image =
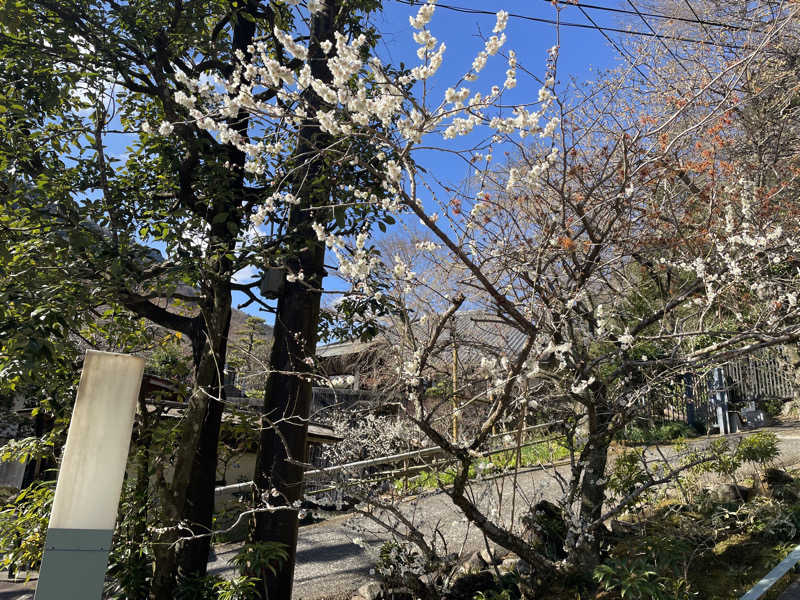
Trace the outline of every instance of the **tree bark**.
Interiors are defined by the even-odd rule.
[[[203,306],[191,339],[195,364],[195,380],[194,391],[184,412],[172,480],[161,493],[164,527],[158,534],[154,546],[155,568],[150,597],[154,600],[168,600],[173,597],[179,576],[200,577],[206,574],[211,538],[209,534],[212,528],[217,460],[217,449],[224,397],[223,374],[231,312],[231,286],[220,281],[215,288],[210,308]]]
[[[227,354],[227,345],[231,314],[231,294],[229,286],[221,285],[215,296],[215,305],[211,309],[213,316],[209,321],[215,324],[218,329],[208,335],[210,341],[203,344],[204,352],[197,370],[197,386],[201,394],[207,393],[207,404],[204,417],[200,426],[201,434],[194,453],[184,505],[184,518],[196,532],[203,535],[187,541],[181,546],[178,563],[180,574],[205,575],[210,549],[214,507],[214,495],[218,458],[218,444],[225,394],[223,371]]]
[[[587,407],[587,417],[588,439],[579,459],[583,466],[583,475],[579,485],[580,503],[577,522],[568,523],[569,529],[567,544],[567,567],[579,572],[591,574],[592,570],[599,564],[603,525],[601,521],[603,504],[606,498],[606,478],[605,474],[612,431],[611,411],[607,404],[605,390],[603,384],[595,383],[591,388],[592,398]]]
[[[788,344],[784,346],[786,358],[791,370],[793,387],[793,402],[800,403],[800,347],[796,344]],[[796,410],[794,407],[792,411]]]
[[[292,592],[298,525],[298,505],[303,497],[304,462],[306,458],[306,439],[309,413],[312,396],[311,366],[315,355],[324,267],[325,248],[318,241],[312,225],[315,219],[324,221],[326,213],[307,209],[330,204],[330,187],[325,181],[323,159],[312,157],[328,136],[321,131],[313,116],[301,126],[294,157],[305,165],[296,179],[295,194],[302,202],[290,212],[289,231],[296,254],[285,261],[288,272],[303,274],[303,281],[288,282],[278,300],[270,359],[270,372],[266,386],[254,480],[256,487],[254,503],[265,510],[256,512],[251,522],[249,538],[251,542],[273,541],[284,544],[289,557],[274,573],[255,564],[252,575],[260,579],[259,592],[262,600],[290,600]],[[322,11],[312,16],[309,54],[312,75],[328,83],[332,80],[320,42],[333,39],[334,22],[338,9],[338,0],[327,0]],[[307,99],[313,110],[323,106],[321,99],[311,91]]]
[[[219,436],[225,397],[224,374],[231,317],[232,289],[231,282],[235,269],[231,256],[235,254],[238,234],[244,225],[242,216],[246,193],[243,168],[246,158],[244,153],[232,146],[227,146],[229,162],[236,167],[227,185],[210,204],[206,219],[210,227],[206,255],[209,274],[203,285],[199,316],[193,319],[191,333],[194,369],[194,391],[184,414],[173,478],[162,498],[166,527],[158,536],[154,548],[156,564],[151,595],[152,600],[171,600],[180,577],[201,577],[206,575],[209,552],[211,546]],[[256,32],[255,19],[238,18],[232,27],[231,51],[247,54]],[[233,121],[233,126],[246,136],[249,120],[243,110]],[[259,13],[259,0],[248,0],[242,11],[254,17]],[[180,183],[184,191],[195,182],[189,173]]]
[[[304,361],[305,357],[314,355],[321,294],[307,290],[303,285],[289,284],[285,294],[279,299],[274,332],[274,344],[270,358],[271,372],[267,383],[254,481],[256,485],[258,504],[267,503],[266,511],[256,513],[250,528],[250,541],[274,541],[284,544],[289,557],[274,574],[261,568],[252,574],[262,579],[261,598],[275,600],[291,598],[297,537],[298,515],[296,504],[303,499],[304,468],[299,464],[305,461],[306,436],[312,392],[309,367]],[[314,269],[321,270],[324,253],[321,248],[316,248],[298,261],[307,273]]]

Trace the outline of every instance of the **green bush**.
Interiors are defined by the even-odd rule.
[[[761,467],[768,465],[776,459],[780,453],[777,435],[771,432],[757,432],[742,439],[739,444],[736,450],[736,456],[740,461],[752,463]]]
[[[12,571],[16,569],[37,569],[41,561],[54,492],[52,482],[34,484],[22,491],[0,510],[0,568]]]
[[[562,440],[544,440],[539,443],[532,443],[521,448],[519,453],[520,467],[526,467],[550,463],[568,457],[570,452]],[[452,484],[457,472],[455,467],[449,467],[442,469],[424,470],[406,482],[402,479],[395,480],[394,485],[397,490],[402,490],[405,486],[408,491],[415,491],[429,489],[435,489]],[[470,465],[468,477],[472,479],[476,477],[478,473],[488,474],[494,471],[500,471],[516,468],[518,454],[515,449],[493,454],[478,460]]]
[[[785,401],[781,398],[767,398],[761,400],[758,405],[765,413],[769,417],[776,417],[780,415]]]
[[[495,587],[491,589],[480,591],[474,595],[473,600],[518,600],[523,597],[520,591],[520,575],[516,573],[504,573],[499,579],[495,579]]]
[[[254,600],[258,598],[256,585],[257,579],[246,576],[238,576],[228,580],[217,576],[208,575],[201,577],[183,578],[179,581],[174,600]]]
[[[245,544],[230,561],[239,572],[257,575],[261,577],[266,575],[266,571],[276,574],[278,569],[289,557],[285,543],[266,541],[268,542],[253,542]]]
[[[634,444],[651,444],[666,443],[683,438],[696,437],[698,434],[697,430],[683,422],[677,421],[671,421],[655,426],[651,428],[647,428],[636,425],[628,425],[618,436],[618,438]]]
[[[624,497],[634,492],[637,488],[645,483],[649,480],[648,474],[645,469],[643,460],[640,454],[634,450],[627,450],[622,453],[614,463],[611,473],[608,479],[608,489],[620,497]]]
[[[671,597],[663,579],[645,559],[638,558],[633,560],[610,559],[603,564],[596,567],[592,575],[602,589],[606,591],[617,591],[623,600],[666,600]]]
[[[180,579],[174,600],[252,600],[258,597],[257,590],[258,578],[250,575],[264,576],[267,570],[275,574],[278,568],[288,557],[285,544],[274,542],[256,542],[245,544],[230,561],[240,573],[248,573],[229,579],[224,579],[217,576],[209,575],[201,577],[188,577]]]
[[[179,579],[175,594],[175,600],[216,600],[215,585],[223,580],[217,576],[204,576],[202,577],[183,577]]]

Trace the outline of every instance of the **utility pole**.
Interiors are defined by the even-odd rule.
[[[458,347],[456,339],[455,326],[451,321],[452,364],[452,407],[453,411],[452,416],[452,434],[453,442],[457,444],[459,435],[458,410],[459,406],[457,393],[458,379]]]

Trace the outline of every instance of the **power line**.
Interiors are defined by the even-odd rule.
[[[624,57],[631,65],[651,86],[656,87],[650,78],[643,72],[632,58],[618,46],[612,38],[602,29],[599,26],[586,11],[583,7],[579,7],[584,16],[589,20],[593,27],[593,28],[598,30],[615,49],[620,55]]]
[[[658,38],[666,40],[680,41],[732,49],[744,49],[739,45],[700,40],[693,38],[660,34],[656,33],[602,26],[595,24],[590,24],[561,21],[516,13],[509,13],[509,17],[524,20],[546,24],[585,29],[597,30],[604,34],[610,32],[643,37]],[[436,7],[461,13],[495,16],[496,12],[487,10],[467,8],[444,4],[437,2]],[[424,4],[418,0],[396,0],[397,2],[411,6],[416,6]],[[568,5],[577,7],[581,10],[583,5],[570,2]]]
[[[750,31],[750,28],[744,27],[734,24],[707,20],[700,18],[691,6],[689,6],[695,18],[694,19],[678,16],[672,16],[661,13],[657,13],[638,11],[635,12],[631,10],[597,5],[579,2],[574,2],[571,0],[543,0],[548,3],[554,2],[566,6],[574,6],[586,8],[594,10],[610,12],[629,15],[649,17],[677,21],[707,26],[721,27],[739,31]]]
[[[694,8],[688,0],[683,0],[694,16],[698,23],[700,23],[706,35],[706,37],[710,39],[710,34],[704,23],[700,18]]]
[[[688,69],[679,58],[672,50],[664,41],[665,40],[659,38],[660,43],[688,75],[692,75]],[[631,6],[647,27],[651,32],[656,33],[652,26],[650,24],[632,1],[633,0],[627,0],[628,4]]]

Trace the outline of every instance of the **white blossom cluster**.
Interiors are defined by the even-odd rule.
[[[266,41],[258,41],[238,56],[241,66],[226,80],[214,76],[196,80],[179,71],[174,101],[185,109],[192,124],[213,134],[220,142],[233,145],[246,155],[245,172],[252,177],[270,177],[290,151],[285,142],[289,133],[311,119],[334,138],[361,137],[383,147],[364,161],[331,149],[338,158],[381,178],[382,195],[360,192],[359,201],[389,212],[399,212],[409,203],[421,204],[410,191],[418,174],[411,154],[425,139],[425,144],[445,144],[482,129],[496,144],[515,135],[522,138],[535,133],[551,137],[559,123],[555,118],[541,124],[554,99],[554,67],[558,49],[550,49],[546,80],[538,93],[539,103],[535,110],[513,105],[511,117],[502,116],[501,92],[517,86],[517,54],[508,50],[506,78],[502,86],[494,85],[485,93],[460,84],[476,81],[483,68],[506,44],[507,11],[498,11],[494,27],[460,83],[447,89],[439,101],[419,93],[421,83],[437,74],[446,57],[446,45],[436,39],[429,27],[436,8],[434,0],[423,4],[409,22],[420,63],[398,77],[375,56],[365,58],[365,35],[349,39],[339,32],[319,45],[326,54],[331,81],[320,80],[311,73],[308,45],[277,27],[272,32],[288,54],[302,62],[299,68],[280,62]],[[366,232],[357,240],[339,239],[334,228],[323,222],[314,225],[317,236],[336,257],[339,275],[360,285],[381,262],[367,249]],[[258,207],[252,218],[257,227],[270,220],[270,215],[302,202],[291,190],[277,189]],[[558,156],[555,148],[529,173],[513,173],[512,180],[525,179],[552,164]],[[234,125],[237,116],[245,113],[250,115],[261,136],[238,130]],[[157,128],[161,135],[170,135],[175,123],[163,122]],[[308,103],[310,90],[324,103],[320,109]],[[320,8],[316,2],[307,3],[311,13]],[[152,132],[155,128],[143,123],[145,130]]]
[[[732,307],[731,299],[741,300],[743,291],[758,300],[760,307],[769,306],[769,313],[760,312],[758,318],[772,324],[776,324],[798,314],[797,280],[800,273],[795,265],[800,240],[785,231],[779,212],[763,215],[755,212],[754,183],[743,176],[736,184],[727,187],[724,199],[724,222],[710,229],[704,223],[699,235],[703,243],[703,253],[683,252],[671,257],[661,257],[660,263],[692,273],[703,282],[703,295],[695,298],[697,304],[708,308],[723,302]],[[735,314],[740,321],[746,319],[742,311]]]

